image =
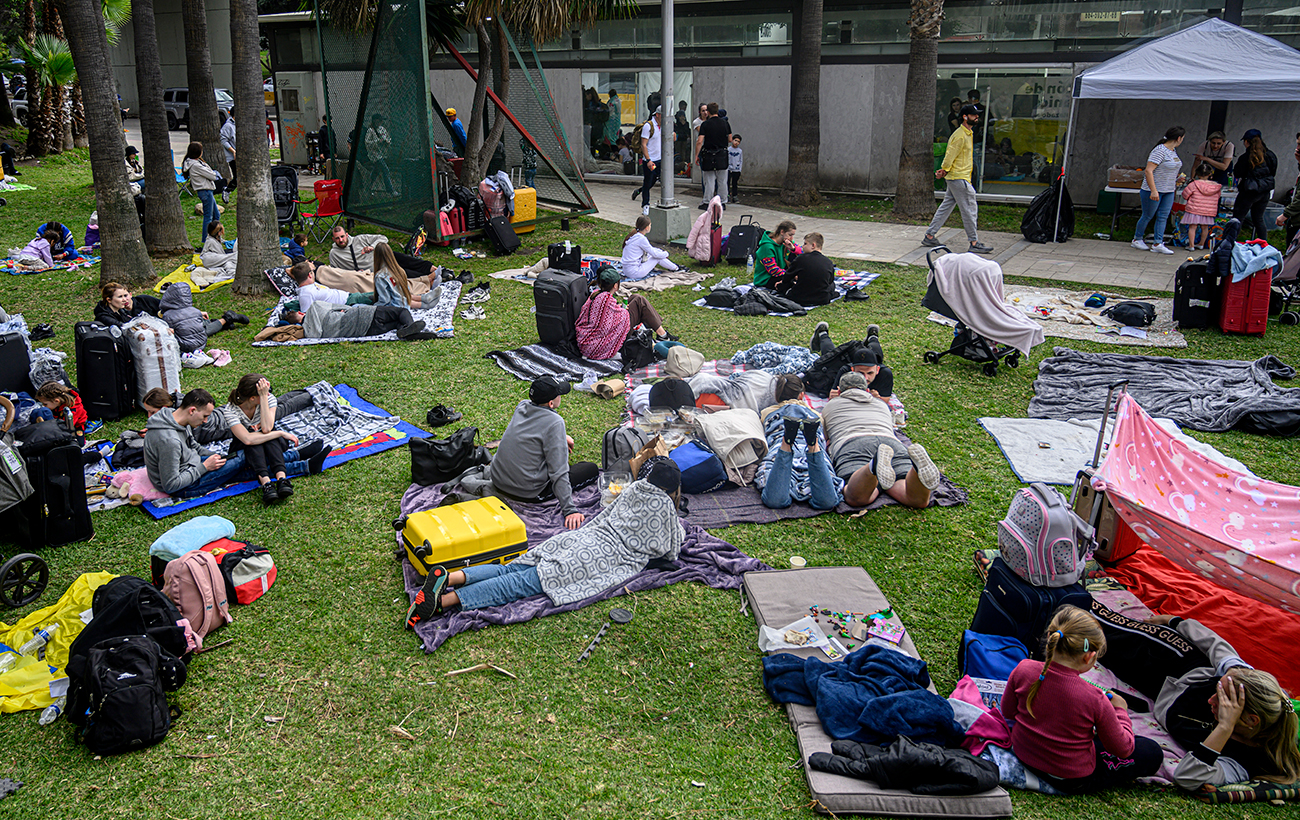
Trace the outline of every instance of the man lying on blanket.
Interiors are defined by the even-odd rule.
[[[299,286],[299,312],[305,313],[313,300],[319,299],[339,304],[375,304],[377,300],[375,279],[371,270],[365,269],[356,271],[317,264],[308,260],[294,264],[289,269],[289,275]],[[424,277],[408,276],[407,283],[410,293],[410,303],[418,305],[425,300],[425,295],[433,292],[442,279],[436,274]],[[302,317],[284,316],[290,323],[298,323]],[[427,300],[436,303],[436,297]]]

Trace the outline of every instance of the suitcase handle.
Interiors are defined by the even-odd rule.
[[[1091,465],[1095,469],[1098,464],[1112,405],[1112,399],[1117,389],[1122,389],[1125,393],[1129,383],[1128,379],[1113,383],[1109,387],[1099,431],[1093,459]]]
[[[741,215],[738,225],[753,225],[753,215]]]

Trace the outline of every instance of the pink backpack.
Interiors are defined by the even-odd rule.
[[[188,620],[201,645],[207,634],[234,620],[229,613],[225,581],[213,554],[199,550],[194,550],[168,563],[164,572],[163,592],[176,606],[184,618]]]

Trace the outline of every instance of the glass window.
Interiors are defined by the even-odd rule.
[[[625,71],[621,72],[583,72],[581,76],[583,107],[583,140],[591,155],[603,160],[613,160],[618,154],[617,139],[621,136],[627,139],[639,139],[639,129],[649,116],[648,104],[653,94],[659,94],[661,87],[661,71]],[[680,101],[686,101],[687,111],[691,110],[691,71],[674,72],[674,110],[680,106]],[[664,119],[665,127],[672,127],[673,117],[669,116]],[[610,98],[610,91],[615,92],[614,100]]]

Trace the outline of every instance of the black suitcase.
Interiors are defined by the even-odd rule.
[[[589,293],[589,286],[585,276],[561,271],[545,270],[540,273],[534,287],[537,329],[542,345],[553,347],[562,346],[569,355],[576,355],[576,322]]]
[[[1015,574],[1000,557],[992,561],[983,591],[980,596],[970,629],[977,633],[1012,637],[1021,641],[1036,659],[1043,659],[1043,634],[1055,611],[1063,605],[1069,604],[1090,612],[1092,598],[1081,583],[1057,588],[1040,587],[1032,585]]]
[[[742,265],[746,264],[748,257],[755,252],[760,239],[761,227],[752,221],[752,215],[745,215],[740,218],[740,224],[733,227],[728,235],[726,257],[729,264],[736,265]]]
[[[581,246],[569,242],[563,243],[553,243],[548,246],[548,268],[554,270],[562,270],[574,273],[581,273]]]
[[[28,348],[20,334],[16,332],[0,333],[0,392],[25,392],[31,395],[35,392],[30,381],[30,372],[31,364]]]
[[[118,328],[110,328],[96,322],[79,322],[74,325],[75,351],[77,366],[77,389],[89,417],[110,420],[118,419],[134,411],[137,388],[137,377],[133,359],[127,339]]]
[[[1221,289],[1216,279],[1208,272],[1208,256],[1198,259],[1191,259],[1183,263],[1176,272],[1172,319],[1182,329],[1211,327],[1217,322]]]
[[[485,231],[497,255],[511,255],[520,247],[520,240],[508,218],[504,216],[490,218],[486,226]]]
[[[62,546],[91,539],[95,533],[88,508],[81,448],[73,444],[55,446],[41,455],[24,458],[34,492],[28,498],[0,514],[1,539],[29,550],[46,546]]]

